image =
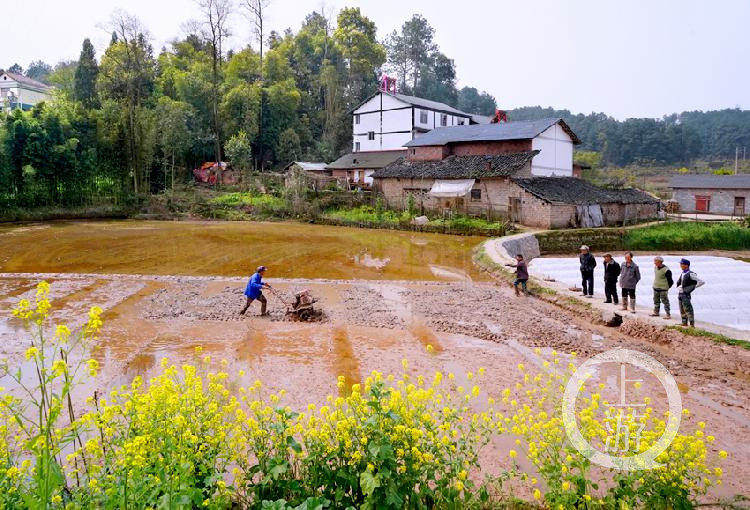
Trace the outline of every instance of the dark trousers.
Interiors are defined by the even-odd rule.
[[[617,280],[613,280],[611,281],[605,281],[605,296],[607,301],[613,301],[616,305],[619,301],[617,293]]]
[[[593,270],[581,270],[583,294],[594,295],[594,274]]]

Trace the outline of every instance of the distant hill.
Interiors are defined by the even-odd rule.
[[[745,147],[750,153],[750,110],[728,109],[708,112],[696,111],[670,115],[660,119],[630,119],[619,121],[603,113],[573,114],[568,110],[561,110],[533,106],[508,110],[508,120],[531,120],[550,117],[562,117],[584,142],[576,149],[601,152],[605,164],[622,166],[634,163],[675,165],[686,164],[695,159],[733,161],[736,146]]]

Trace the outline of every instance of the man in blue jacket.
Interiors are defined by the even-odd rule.
[[[259,266],[254,274],[250,277],[244,293],[248,300],[239,315],[243,315],[249,307],[253,301],[257,299],[261,304],[261,316],[267,315],[266,306],[267,308],[267,301],[265,297],[262,293],[262,288],[271,288],[271,286],[262,282],[262,278],[267,268],[264,266]]]

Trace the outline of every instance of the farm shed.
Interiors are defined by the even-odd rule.
[[[730,175],[695,174],[693,175],[674,175],[670,181],[669,185],[672,190],[672,198],[679,206],[679,212],[728,215],[742,217],[750,214],[750,174]]]
[[[509,193],[509,207],[511,219],[525,225],[546,228],[596,227],[627,224],[658,217],[659,201],[647,193],[634,189],[604,189],[580,179],[571,177],[512,178]]]

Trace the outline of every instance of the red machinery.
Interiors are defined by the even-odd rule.
[[[508,122],[507,115],[506,111],[498,109],[496,109],[496,111],[493,117],[491,118],[490,123],[494,124],[495,123],[505,122],[507,123]]]
[[[233,184],[236,182],[235,175],[226,162],[221,162],[217,164],[216,162],[205,162],[201,167],[194,169],[193,172],[195,179],[198,182],[212,185],[216,184],[219,179],[222,184]]]

